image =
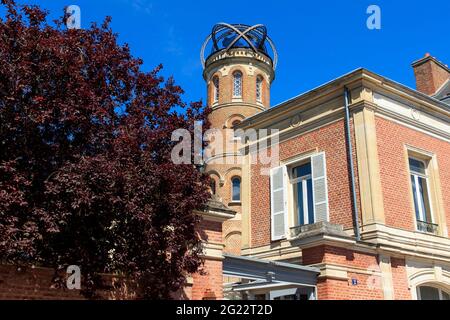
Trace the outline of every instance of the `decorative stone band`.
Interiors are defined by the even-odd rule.
[[[207,221],[218,222],[223,222],[230,219],[234,218],[236,213],[235,212],[230,210],[231,213],[217,211],[213,211],[197,212],[197,214]]]
[[[221,51],[215,54],[208,58],[206,65],[210,64],[216,61],[232,57],[251,57],[252,59],[256,59],[270,66],[270,67],[274,67],[271,59],[267,56],[261,53],[256,53],[250,50],[242,48],[243,49],[233,49],[229,51]]]
[[[231,219],[235,217],[236,212],[230,209],[220,202],[212,198],[208,203],[204,211],[196,211],[195,213],[202,218],[206,222],[218,223],[222,224],[225,220]],[[223,260],[223,251],[224,247],[223,243],[218,243],[218,242],[203,240],[203,258],[210,260]],[[206,226],[201,226],[205,229],[202,230],[207,234],[208,230]]]
[[[220,243],[216,243],[208,242],[204,241],[206,242],[203,242],[203,253],[202,257],[205,259],[210,260],[220,260],[220,261],[224,259],[223,254],[224,245]]]
[[[251,50],[242,48],[243,49],[233,49],[227,52],[218,52],[207,59],[205,67],[203,74],[204,80],[211,79],[212,75],[226,65],[238,65],[251,66],[258,69],[263,70],[268,76],[270,83],[274,81],[275,77],[275,71],[274,71],[271,59],[263,54],[255,53]]]

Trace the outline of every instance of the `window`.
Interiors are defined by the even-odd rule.
[[[309,161],[308,163],[292,168],[291,183],[293,187],[294,198],[294,210],[296,221],[299,226],[311,224],[315,223],[313,196],[312,171],[311,164]]]
[[[305,229],[304,225],[309,225],[321,222],[329,221],[328,194],[326,162],[326,154],[323,152],[308,156],[302,156],[292,160],[282,166],[270,169],[271,211],[271,231],[272,241],[276,241],[287,238],[294,238],[300,235]]]
[[[413,198],[418,231],[433,233],[436,233],[436,225],[433,224],[433,220],[431,207],[429,183],[429,178],[427,174],[426,164],[421,160],[409,157],[409,164],[411,179]]]
[[[233,75],[233,97],[237,98],[241,98],[242,96],[242,74],[240,71],[236,71]]]
[[[241,141],[241,137],[238,135],[235,134],[239,131],[235,129],[237,128],[236,127],[241,123],[241,120],[234,120],[232,123],[232,129],[234,130],[233,135],[233,140],[236,141]]]
[[[220,89],[219,84],[219,80],[218,76],[216,76],[213,78],[214,94],[214,102],[218,102],[219,101]]]
[[[438,288],[433,287],[429,286],[421,286],[417,288],[417,294],[418,300],[450,300],[450,294]]]
[[[211,193],[212,195],[216,195],[216,181],[212,178],[211,177],[210,183],[210,187]]]
[[[241,200],[241,179],[238,177],[236,177],[232,179],[232,201],[235,202],[240,202]]]
[[[262,90],[263,78],[260,76],[258,76],[256,80],[256,100],[259,102],[263,101],[262,100]]]

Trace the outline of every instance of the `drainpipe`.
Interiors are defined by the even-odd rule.
[[[350,93],[347,87],[344,87],[345,105],[345,120],[346,132],[348,151],[347,155],[350,168],[351,185],[353,201],[354,228],[355,236],[357,241],[361,241],[360,229],[359,214],[356,191],[355,174],[353,156],[353,149],[351,137],[350,120],[350,111],[349,109]]]

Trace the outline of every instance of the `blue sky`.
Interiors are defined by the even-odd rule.
[[[113,17],[112,27],[119,35],[120,42],[128,42],[134,55],[145,60],[144,70],[150,70],[161,62],[164,66],[164,76],[173,75],[175,79],[186,91],[185,100],[190,101],[205,99],[206,93],[199,56],[201,45],[215,23],[220,22],[252,24],[262,23],[266,25],[279,53],[279,62],[276,78],[272,88],[272,106],[359,67],[364,67],[411,87],[415,86],[411,63],[428,52],[445,63],[450,64],[450,51],[448,14],[450,10],[450,0],[409,1],[391,0],[292,1],[280,0],[237,1],[231,0],[221,1],[135,0],[18,0],[22,3],[39,4],[51,11],[51,18],[59,18],[65,5],[75,4],[81,7],[82,17],[82,27],[88,27],[91,21],[102,21],[107,14]],[[382,30],[369,30],[366,26],[366,8],[373,3],[382,9]]]

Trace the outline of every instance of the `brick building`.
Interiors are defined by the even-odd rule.
[[[263,25],[254,26],[219,24],[213,30],[202,49],[204,76],[207,85],[208,103],[212,110],[210,121],[215,131],[207,135],[215,147],[207,152],[205,171],[210,174],[212,198],[207,209],[197,213],[204,218],[197,231],[204,242],[205,265],[202,272],[189,276],[187,286],[176,297],[182,299],[280,299],[284,300],[337,299],[450,299],[450,68],[429,55],[413,63],[417,86],[417,91],[365,69],[356,70],[276,106],[270,106],[270,89],[276,73],[277,52]],[[7,266],[0,266],[0,299],[81,299],[79,292],[48,288],[53,274],[47,269],[20,270]],[[103,294],[106,299],[136,299],[136,293],[109,290]],[[262,153],[271,161],[263,161]]]
[[[214,199],[238,213],[223,225],[225,260],[223,269],[225,298],[237,299],[450,299],[450,68],[429,55],[413,63],[417,86],[415,90],[362,68],[354,71],[274,107],[270,107],[270,86],[275,77],[277,53],[264,27],[220,24],[216,26],[204,45],[203,53],[211,46],[211,52],[204,60],[204,76],[208,89],[208,103],[212,108],[211,123],[229,144],[215,152],[206,162],[206,170],[212,177],[211,187]],[[269,164],[259,162],[259,155],[264,148],[266,153],[278,156]],[[246,133],[254,129],[259,134],[251,139]],[[237,139],[237,130],[245,132],[243,139]],[[261,130],[268,130],[268,135],[261,134]]]

